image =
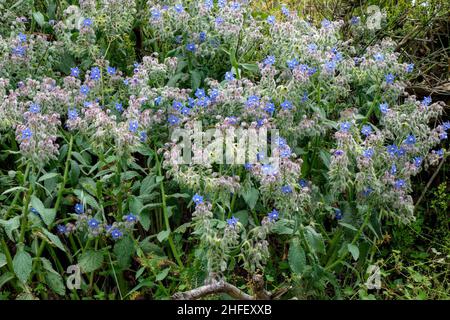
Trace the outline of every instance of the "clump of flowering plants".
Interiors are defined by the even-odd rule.
[[[262,275],[268,289],[278,289],[275,280],[282,281],[292,297],[322,296],[330,285],[340,296],[340,272],[375,264],[374,253],[386,219],[405,224],[414,219],[411,178],[425,168],[437,164],[446,154],[439,144],[446,139],[450,123],[441,121],[443,104],[428,97],[419,99],[404,92],[409,75],[414,72],[412,64],[399,62],[394,43],[388,39],[364,49],[341,37],[340,28],[352,22],[322,20],[316,26],[285,6],[278,17],[254,12],[247,1],[167,1],[120,1],[86,1],[62,8],[61,13],[33,14],[32,18],[48,36],[35,36],[24,18],[12,22],[10,10],[1,17],[13,25],[10,29],[1,29],[0,116],[2,163],[0,222],[1,236],[0,263],[2,283],[8,283],[21,298],[48,297],[47,291],[62,296],[92,295],[124,299],[144,292],[158,298],[222,281],[241,285]],[[113,53],[130,41],[130,34],[139,35],[137,61],[124,66]],[[65,287],[66,267],[75,265],[78,287]],[[180,131],[190,147],[182,151],[189,161],[180,161]],[[244,147],[256,134],[259,139],[253,149]],[[256,286],[250,286],[253,296],[262,297]],[[63,56],[63,66],[55,62],[57,56]]]

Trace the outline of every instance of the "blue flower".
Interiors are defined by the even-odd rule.
[[[175,42],[178,44],[180,44],[182,42],[183,38],[181,35],[177,35],[175,38]]]
[[[207,36],[205,32],[200,32],[199,35],[199,40],[200,42],[204,42],[205,41]]]
[[[444,149],[440,148],[442,149],[437,150],[433,150],[433,153],[437,154],[441,159],[444,155]]]
[[[443,122],[442,125],[444,130],[446,131],[450,129],[450,121],[445,121],[447,122]]]
[[[272,55],[270,55],[266,57],[263,62],[265,66],[266,65],[273,65],[276,61],[275,57]]]
[[[82,204],[81,203],[77,203],[76,205],[75,203],[74,209],[77,214],[82,214],[84,213],[84,209]]]
[[[122,103],[118,102],[116,102],[115,105],[115,109],[119,112],[123,112],[123,107]]]
[[[396,145],[390,145],[388,146],[387,147],[387,151],[389,155],[394,156],[397,154],[399,149],[398,148]]]
[[[215,100],[219,95],[219,91],[218,89],[214,89],[210,91],[210,98],[211,100]]]
[[[390,74],[385,75],[385,80],[387,84],[393,84],[394,80],[395,80],[395,76],[393,74],[389,73]]]
[[[413,160],[413,162],[416,167],[420,167],[421,165],[423,160],[422,157],[414,157]]]
[[[98,67],[94,67],[91,69],[90,78],[91,80],[95,80],[96,81],[100,79],[101,77],[101,72],[99,68]]]
[[[367,137],[368,136],[373,133],[372,127],[369,125],[363,125],[362,130],[361,128],[361,133]]]
[[[275,106],[273,102],[268,102],[267,101],[266,106],[264,110],[268,113],[272,115],[273,114],[275,110]]]
[[[70,120],[74,120],[78,118],[78,113],[76,109],[74,108],[68,110],[68,119]]]
[[[33,113],[39,113],[41,109],[39,105],[35,103],[32,103],[29,108],[29,111]]]
[[[393,175],[395,175],[397,172],[397,166],[394,164],[393,163],[390,170],[390,174]]]
[[[22,46],[21,47],[20,45],[12,49],[12,54],[14,55],[21,56],[21,57],[25,56],[26,52],[26,48]]]
[[[192,200],[196,205],[198,205],[202,203],[203,203],[204,198],[200,195],[196,193],[193,197]]]
[[[168,119],[168,123],[171,125],[175,125],[179,123],[179,118],[174,115],[169,115]]]
[[[57,231],[58,233],[63,234],[67,232],[67,229],[65,225],[60,225],[62,224],[58,225],[57,226]]]
[[[244,167],[246,170],[251,170],[253,166],[251,163],[246,163],[245,162]]]
[[[137,222],[137,218],[134,214],[130,213],[129,214],[124,216],[123,218],[126,222],[133,223]]]
[[[292,189],[291,186],[287,185],[283,186],[281,188],[282,193],[286,194],[291,193],[292,193]]]
[[[287,65],[289,69],[294,69],[299,63],[297,59],[295,58],[292,59],[287,61]]]
[[[314,43],[310,44],[307,45],[309,46],[307,46],[310,53],[313,53],[317,51],[318,46]]]
[[[183,103],[179,101],[173,101],[172,106],[173,109],[177,111],[180,111],[183,106]]]
[[[281,102],[281,106],[283,110],[291,110],[293,108],[293,104],[288,100],[285,100],[282,104]]]
[[[374,56],[375,61],[379,62],[384,61],[384,55],[380,53],[376,53]]]
[[[129,131],[133,133],[137,131],[139,125],[138,121],[134,120],[133,120],[129,122]]]
[[[228,226],[232,227],[234,228],[237,224],[239,220],[239,219],[234,217],[233,215],[230,219],[227,219],[227,222]]]
[[[339,149],[334,151],[334,156],[338,157],[344,155],[345,153],[343,150]]]
[[[284,5],[281,7],[281,11],[283,15],[288,16],[289,16],[290,12],[288,8]]]
[[[204,2],[204,6],[205,6],[207,10],[211,10],[213,7],[213,0],[205,0]]]
[[[147,133],[144,131],[142,131],[139,133],[140,139],[141,142],[145,142],[147,139]]]
[[[202,98],[206,96],[205,90],[200,88],[198,88],[195,92],[195,96],[198,98]]]
[[[374,153],[374,152],[373,148],[368,148],[370,149],[367,149],[363,151],[363,156],[366,158],[370,158],[368,159],[372,158],[372,157]]]
[[[389,107],[387,103],[383,103],[379,105],[380,112],[383,114],[385,114],[389,111]]]
[[[157,21],[160,20],[161,16],[161,12],[158,9],[154,8],[151,11],[151,15],[153,20]]]
[[[174,7],[176,12],[179,13],[180,13],[184,12],[184,8],[183,8],[182,4],[176,4]]]
[[[272,15],[267,17],[267,21],[269,24],[274,25],[276,20],[275,16]]]
[[[90,90],[88,86],[86,85],[82,85],[80,88],[80,93],[84,95],[87,95],[88,94]]]
[[[414,135],[410,134],[410,136],[409,134],[405,140],[405,143],[409,145],[412,145],[416,143],[416,139]]]
[[[247,98],[246,105],[248,107],[256,107],[259,103],[260,99],[261,98],[255,95],[252,95]]]
[[[86,27],[91,27],[92,25],[93,24],[91,19],[89,18],[85,18],[83,21],[83,26]]]
[[[221,17],[217,17],[215,20],[215,22],[217,25],[221,25],[224,21],[225,20]]]
[[[218,4],[219,8],[222,8],[226,6],[227,2],[227,0],[218,0]]]
[[[446,132],[443,132],[439,134],[439,136],[440,140],[444,140],[448,138],[448,136]]]
[[[32,132],[29,128],[24,128],[26,129],[23,129],[21,133],[22,133],[22,140],[28,140],[32,137],[33,133]]]
[[[155,98],[154,101],[155,105],[158,106],[160,105],[162,101],[162,97],[160,96],[159,96]]]
[[[343,215],[342,214],[341,210],[338,208],[333,208],[335,212],[335,219],[337,220],[341,220]]]
[[[423,104],[421,105],[428,106],[431,104],[432,100],[433,99],[429,96],[425,97],[424,98],[421,103]]]
[[[272,210],[272,211],[268,213],[268,218],[270,222],[273,222],[279,219],[279,212],[275,209]]]
[[[94,218],[93,218],[89,220],[88,223],[89,227],[92,229],[97,229],[99,227],[100,223],[99,221]]]
[[[340,123],[340,131],[344,132],[348,132],[349,131],[351,127],[351,123],[347,121],[348,122],[344,122]]]
[[[324,68],[327,73],[333,73],[336,67],[336,62],[334,61],[330,61],[324,64]]]
[[[123,233],[117,228],[115,228],[111,230],[110,233],[113,239],[116,240],[120,239],[123,235]]]
[[[407,73],[411,73],[414,69],[414,65],[412,62],[410,65],[409,63],[406,67],[406,71]]]
[[[234,1],[233,3],[232,1],[231,8],[234,10],[239,10],[240,8],[240,4],[238,2]]]
[[[358,25],[360,22],[360,17],[356,16],[354,16],[350,19],[352,20],[350,21],[352,25]]]
[[[195,52],[196,51],[196,47],[194,43],[190,43],[186,45],[186,49],[191,52]]]
[[[110,75],[115,75],[117,70],[116,69],[116,68],[109,66],[107,68],[107,73]]]
[[[302,188],[308,187],[308,182],[304,179],[300,179],[299,184]]]
[[[325,28],[329,28],[331,26],[331,22],[327,19],[323,19],[321,22],[322,27]]]
[[[225,80],[230,81],[235,79],[234,74],[230,71],[229,71],[225,73]]]
[[[27,36],[25,34],[21,33],[19,33],[18,36],[19,41],[22,42],[26,42],[27,38]]]
[[[373,189],[370,187],[368,187],[364,189],[362,193],[363,195],[363,196],[367,197],[368,196],[372,193]]]
[[[405,187],[406,185],[406,184],[405,180],[401,179],[397,179],[399,180],[395,181],[395,185],[394,185],[396,189],[400,189]]]
[[[71,71],[71,76],[75,77],[79,77],[80,73],[80,71],[78,67],[74,67],[70,69]]]

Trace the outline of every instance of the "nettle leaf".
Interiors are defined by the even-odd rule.
[[[294,238],[291,242],[288,255],[289,266],[293,272],[299,275],[301,275],[305,269],[306,265],[306,258],[304,249],[301,246],[300,242],[298,238]]]
[[[306,238],[308,242],[308,244],[312,247],[315,252],[324,254],[325,252],[325,246],[322,235],[320,233],[316,232],[312,226],[308,226],[305,228],[306,232]]]
[[[13,218],[8,220],[4,220],[0,219],[0,225],[5,231],[8,237],[11,241],[14,241],[14,237],[13,237],[12,233],[20,227],[20,216],[16,216]]]
[[[349,243],[347,246],[348,251],[350,252],[354,260],[357,261],[359,257],[359,253],[360,255],[359,249],[356,245],[352,244]]]
[[[59,238],[59,237],[53,234],[47,230],[46,229],[42,229],[43,234],[47,237],[50,243],[54,245],[61,250],[65,252],[66,252],[66,250],[63,244]]]
[[[116,243],[113,250],[116,256],[119,267],[119,268],[123,269],[127,268],[130,264],[131,260],[131,257],[135,254],[135,250],[134,241],[129,237],[125,237],[116,242]]]
[[[21,282],[26,283],[31,273],[32,269],[32,258],[29,253],[22,249],[18,251],[14,257],[13,262],[13,268],[16,275]]]
[[[247,204],[250,208],[250,209],[254,209],[255,206],[259,197],[259,193],[258,189],[252,187],[242,191],[241,194]]]
[[[104,261],[103,251],[87,250],[87,251],[83,253],[80,257],[78,261],[78,263],[82,271],[85,273],[93,272],[101,267]]]

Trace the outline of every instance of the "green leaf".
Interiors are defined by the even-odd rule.
[[[64,286],[63,278],[59,274],[47,271],[45,274],[45,279],[48,286],[57,294],[61,296],[65,296],[65,284]]]
[[[30,202],[32,207],[38,211],[42,219],[47,226],[51,224],[54,220],[56,216],[56,210],[54,209],[47,209],[43,204],[40,199],[33,195],[31,196],[31,200]]]
[[[241,194],[247,204],[250,208],[250,209],[254,209],[255,206],[259,197],[259,192],[257,188],[251,187],[252,188],[245,189]]]
[[[353,226],[349,224],[343,222],[339,222],[339,224],[351,230],[356,231],[358,230]]]
[[[84,273],[87,273],[92,272],[98,269],[102,266],[104,259],[103,252],[100,251],[88,250],[86,252],[81,255],[78,261],[78,263],[81,269]]]
[[[21,282],[26,283],[31,273],[32,269],[32,259],[29,253],[21,249],[21,250],[17,252],[13,260],[13,268],[16,275]]]
[[[6,265],[7,263],[7,262],[5,254],[1,253],[0,254],[0,268]]]
[[[308,226],[305,228],[306,232],[306,238],[308,242],[308,244],[312,247],[315,252],[324,254],[325,252],[325,245],[321,234],[316,232],[312,226]]]
[[[158,241],[162,242],[168,238],[170,234],[170,231],[169,230],[165,230],[160,232],[159,232],[157,236]]]
[[[45,24],[45,19],[44,15],[40,12],[34,12],[33,15],[33,17],[37,24],[41,27]]]
[[[232,214],[237,218],[238,218],[240,223],[245,227],[248,225],[248,218],[249,214],[247,210],[242,210]]]
[[[42,231],[48,239],[50,243],[54,245],[61,250],[65,252],[66,252],[66,250],[63,244],[59,238],[59,237],[53,234],[47,230],[46,229],[42,229]]]
[[[157,275],[155,279],[157,281],[161,281],[166,278],[170,270],[170,268],[167,268],[165,269],[158,274]]]
[[[243,63],[239,65],[244,69],[249,71],[253,73],[257,73],[259,70],[259,68],[257,64],[253,64]]]
[[[135,253],[135,249],[133,240],[129,237],[123,237],[123,238],[116,242],[116,243],[113,250],[116,256],[119,268],[123,269],[127,268],[130,264],[131,260],[131,258]]]
[[[359,257],[359,249],[356,245],[352,244],[349,243],[347,246],[348,251],[350,252],[353,257],[354,260],[357,261]]]
[[[20,227],[20,216],[16,216],[13,218],[8,220],[4,220],[0,219],[0,226],[2,226],[8,236],[8,237],[11,241],[15,241],[14,240],[12,233],[12,232]]]
[[[14,274],[13,274],[10,272],[6,272],[0,276],[0,289],[1,289],[3,285],[4,285],[15,278]]]
[[[59,173],[55,172],[49,172],[51,173],[47,173],[42,176],[38,179],[38,182],[45,181],[45,180],[52,179],[59,176]]]
[[[193,71],[190,71],[191,79],[191,87],[194,91],[200,87],[201,83],[201,73],[195,70],[191,70]]]
[[[302,247],[301,246],[299,239],[295,238],[291,241],[290,248],[289,247],[288,257],[289,265],[292,271],[297,274],[300,275],[302,274],[305,268],[306,264],[306,258],[305,253]]]
[[[135,196],[131,196],[129,202],[129,209],[131,213],[138,215],[140,214],[143,208],[143,204],[140,199],[139,199]]]

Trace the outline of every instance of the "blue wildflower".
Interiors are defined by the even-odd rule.
[[[71,76],[75,77],[79,77],[80,73],[80,71],[78,67],[74,67],[70,69],[71,71]]]
[[[160,20],[161,16],[161,12],[158,9],[154,8],[151,11],[151,15],[153,20],[156,21]]]
[[[362,191],[363,196],[367,197],[368,196],[373,192],[373,189],[370,187],[366,187],[363,191],[363,193]]]
[[[342,216],[342,211],[338,208],[333,208],[335,212],[335,219],[337,220],[341,220],[343,215]]]
[[[68,119],[70,120],[74,120],[78,118],[78,113],[76,109],[74,108],[72,108],[68,110]]]
[[[29,108],[29,111],[32,113],[39,113],[41,109],[39,105],[35,103],[32,103]]]
[[[370,158],[368,159],[372,158],[373,154],[374,156],[374,149],[372,148],[368,148],[370,149],[367,149],[363,151],[363,156],[366,158]]]
[[[353,16],[350,21],[352,25],[358,25],[360,22],[360,17],[356,16]]]
[[[291,186],[287,185],[285,185],[281,187],[282,194],[283,193],[285,194],[292,193],[293,190],[292,190]]]
[[[375,61],[379,62],[384,61],[384,55],[381,53],[376,53],[374,56]]]
[[[171,125],[175,125],[178,124],[178,123],[180,119],[174,115],[169,115],[168,119],[168,123]]]
[[[389,111],[389,107],[387,103],[383,103],[379,105],[380,112],[383,114],[385,114]]]
[[[83,214],[84,213],[84,209],[82,204],[80,203],[76,203],[74,207],[75,213],[79,214]]]
[[[361,133],[367,137],[368,136],[373,133],[372,127],[369,125],[363,125],[362,130],[361,128]]]
[[[84,95],[87,95],[88,94],[90,90],[88,86],[86,85],[82,85],[80,88],[80,93]]]
[[[86,27],[91,27],[93,23],[91,19],[89,18],[85,18],[83,21],[83,26]]]
[[[196,45],[194,43],[190,43],[186,45],[186,50],[190,51],[191,52],[195,52],[196,50]]]
[[[444,155],[444,149],[442,148],[438,150],[433,150],[433,154],[434,153],[440,157],[441,159]]]
[[[413,162],[416,167],[420,167],[422,163],[423,159],[422,157],[414,157],[413,160]]]
[[[109,66],[107,68],[107,73],[110,75],[115,75],[117,71],[117,69],[113,67]]]
[[[122,103],[118,102],[116,102],[115,105],[115,109],[119,112],[123,112],[124,108],[123,110],[123,106]]]
[[[255,95],[252,95],[247,98],[246,105],[248,107],[256,107],[259,103],[260,99],[261,98]]]
[[[21,47],[20,45],[12,49],[12,54],[14,55],[21,56],[21,57],[25,56],[26,50],[26,48],[22,46]]]
[[[57,226],[57,232],[61,234],[65,234],[67,231],[67,227],[64,225],[60,225],[62,224],[58,225]]]
[[[313,53],[317,51],[318,46],[314,43],[310,44],[307,46],[310,53]]]
[[[275,57],[272,55],[270,55],[266,57],[263,62],[264,65],[273,65],[276,61]]]
[[[397,179],[399,180],[395,181],[395,188],[398,189],[404,188],[406,184],[405,180],[401,179]]]
[[[347,121],[348,122],[344,122],[340,123],[340,131],[344,132],[348,132],[349,131],[351,127],[351,123]]]
[[[284,110],[291,110],[293,107],[292,101],[291,103],[289,100],[285,100],[282,104],[281,102],[281,108]]]
[[[235,79],[234,74],[230,71],[229,71],[225,73],[225,80],[230,81]]]
[[[203,196],[200,195],[196,193],[193,197],[192,200],[195,204],[196,205],[202,204],[204,199]]]
[[[405,140],[405,143],[409,145],[412,145],[416,143],[416,139],[414,135],[410,134],[410,136],[409,134]]]
[[[295,58],[292,59],[287,61],[287,65],[289,69],[294,69],[299,63],[297,59]]]
[[[273,114],[275,110],[275,106],[273,102],[268,102],[267,101],[266,106],[264,110],[268,113],[272,115]]]
[[[159,96],[155,98],[154,101],[155,105],[158,106],[160,105],[162,101],[162,97],[160,96]]]
[[[100,79],[101,77],[101,72],[99,68],[98,67],[94,67],[91,69],[90,78],[91,80],[95,80],[96,81]]]
[[[443,132],[439,134],[439,136],[440,140],[444,140],[448,138],[448,136],[446,132]]]
[[[302,188],[308,187],[308,182],[304,179],[300,179],[299,184]]]
[[[276,20],[275,16],[272,15],[267,17],[267,21],[269,24],[274,25]]]
[[[442,125],[443,129],[446,131],[450,129],[450,121],[445,121],[447,122],[443,122]]]
[[[406,71],[407,73],[411,73],[412,72],[414,68],[414,64],[412,62],[410,65],[409,63],[406,67]]]
[[[421,103],[423,104],[421,105],[428,106],[431,104],[432,100],[433,99],[429,96],[428,96],[424,97],[424,98]]]
[[[397,166],[394,164],[393,163],[390,170],[390,174],[393,175],[395,175],[397,172]]]
[[[117,228],[115,228],[111,230],[110,233],[113,239],[116,240],[120,239],[123,235],[123,233]]]
[[[268,213],[268,218],[270,222],[273,222],[279,219],[279,212],[275,209],[272,210],[272,211]]]
[[[281,7],[281,11],[283,15],[288,16],[289,16],[290,12],[288,8],[284,5]]]
[[[338,157],[344,155],[345,153],[343,150],[339,149],[334,151],[334,156]]]
[[[219,18],[218,16],[215,20],[215,24],[219,25],[223,24],[224,20],[223,18],[219,16]]]
[[[394,80],[395,80],[395,76],[393,74],[389,73],[390,74],[385,75],[385,80],[387,84],[393,84]]]
[[[237,224],[239,220],[239,219],[233,216],[229,219],[227,219],[227,222],[228,226],[232,227],[234,228]]]
[[[97,229],[99,227],[100,223],[97,219],[93,218],[89,220],[88,223],[89,227],[92,229]]]
[[[245,162],[244,167],[246,170],[251,170],[253,166],[251,163],[246,163]]]
[[[393,144],[394,145],[391,145],[387,146],[387,151],[389,155],[394,156],[398,153],[399,148],[397,146]]]
[[[141,142],[145,142],[147,139],[147,133],[145,131],[141,131],[139,134],[140,140]]]
[[[133,223],[137,222],[137,217],[132,213],[130,213],[126,215],[123,218],[126,222]]]
[[[184,8],[183,8],[182,4],[176,4],[174,7],[176,12],[179,13],[180,13],[184,12]]]
[[[21,133],[22,133],[22,140],[29,140],[32,136],[33,134],[31,130],[29,129],[31,128],[26,128],[24,129],[23,129]]]
[[[207,37],[205,32],[200,32],[199,35],[199,40],[200,42],[204,42],[206,40],[206,36]]]
[[[134,120],[133,120],[129,122],[129,131],[133,133],[137,131],[139,125],[138,121]]]
[[[19,41],[22,42],[26,42],[27,38],[27,36],[25,34],[21,33],[19,33],[18,36]]]
[[[321,22],[321,26],[324,28],[329,28],[331,26],[331,22],[327,19],[323,19]]]

